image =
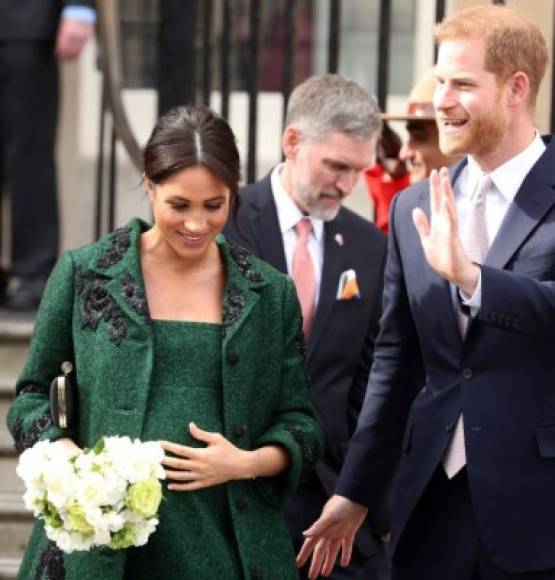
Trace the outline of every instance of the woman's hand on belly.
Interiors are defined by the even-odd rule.
[[[167,488],[174,491],[192,491],[221,484],[231,480],[248,479],[254,479],[258,477],[270,477],[278,475],[287,469],[290,459],[286,450],[278,445],[267,445],[251,451],[243,450],[237,447],[227,440],[222,434],[204,431],[197,427],[194,423],[190,423],[189,428],[192,437],[207,444],[205,448],[194,448],[166,441],[159,442],[168,454],[162,462],[165,468],[166,477],[170,482]]]
[[[195,448],[166,441],[160,442],[167,454],[163,462],[165,469],[166,477],[170,482],[167,488],[174,491],[192,491],[221,484],[231,480],[244,479],[253,476],[248,474],[250,463],[249,452],[238,448],[225,438],[222,434],[204,431],[198,427],[194,423],[190,423],[189,430],[193,438],[206,443],[206,448]]]

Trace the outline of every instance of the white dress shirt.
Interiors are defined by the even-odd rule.
[[[528,173],[544,152],[546,147],[537,131],[534,139],[525,149],[488,174],[493,185],[487,192],[486,211],[486,222],[489,244],[491,246],[500,228],[502,222],[509,208]],[[459,228],[459,232],[463,232],[466,225],[470,201],[473,192],[483,171],[472,156],[468,156],[468,163],[462,171],[454,185],[454,190]],[[481,274],[474,295],[469,298],[461,292],[462,301],[470,307],[471,313],[474,317],[481,305]],[[456,304],[456,288],[452,285],[453,298]]]
[[[298,236],[294,228],[297,223],[304,217],[308,217],[312,223],[312,230],[309,237],[308,248],[314,265],[315,281],[315,305],[319,298],[323,263],[324,249],[323,235],[324,225],[323,220],[303,214],[284,188],[280,175],[284,164],[279,164],[273,170],[271,176],[271,183],[272,191],[277,210],[278,219],[284,247],[288,275],[292,277],[292,268],[293,256]]]

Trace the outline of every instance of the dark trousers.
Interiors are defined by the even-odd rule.
[[[313,473],[307,482],[301,485],[295,497],[287,503],[284,509],[286,520],[296,553],[300,550],[304,540],[302,533],[320,516],[323,506],[329,498],[317,476]],[[370,530],[365,530],[365,545],[361,546],[360,537],[355,543],[351,562],[348,567],[342,568],[337,563],[333,573],[328,577],[334,580],[389,580],[389,565],[383,544],[379,538],[375,537],[369,538]],[[302,580],[306,580],[310,564],[310,560],[299,572]]]
[[[15,276],[31,277],[48,275],[57,258],[59,242],[59,231],[54,152],[58,109],[58,65],[53,53],[52,41],[0,41],[0,150],[1,154],[0,179],[2,187],[10,195],[12,243],[11,271]]]
[[[550,571],[515,574],[501,570],[492,562],[479,536],[470,497],[465,469],[451,480],[447,478],[442,468],[438,468],[410,519],[397,547],[392,564],[392,580],[555,580],[555,570]]]

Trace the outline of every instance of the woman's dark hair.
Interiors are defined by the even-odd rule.
[[[237,213],[239,203],[238,186],[240,178],[240,160],[235,137],[227,122],[206,107],[189,105],[172,108],[162,115],[155,126],[144,150],[143,156],[145,177],[155,184],[161,184],[178,172],[189,168],[201,166],[205,168],[229,188],[230,194],[230,204],[233,216]]]

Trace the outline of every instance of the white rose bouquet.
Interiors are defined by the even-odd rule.
[[[157,513],[162,497],[162,488],[159,480],[164,478],[164,471],[161,463],[165,453],[157,442],[131,441],[130,437],[103,437],[93,449],[74,451],[49,441],[39,442],[22,454],[18,463],[17,472],[27,487],[23,497],[26,508],[33,512],[34,516],[44,521],[47,536],[64,552],[82,551],[98,546],[116,549],[144,545],[158,524]]]

